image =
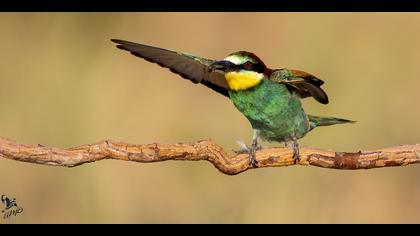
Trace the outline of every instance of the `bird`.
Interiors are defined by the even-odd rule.
[[[201,84],[230,99],[234,105],[250,122],[252,129],[252,143],[249,147],[243,143],[238,143],[242,148],[236,152],[249,154],[249,164],[257,168],[256,152],[261,148],[258,144],[258,139],[265,141],[284,143],[285,147],[293,148],[293,158],[295,163],[299,162],[299,149],[298,140],[317,127],[356,122],[351,120],[341,118],[317,116],[306,114],[302,106],[301,99],[311,97],[322,104],[328,104],[329,100],[327,95],[321,87],[325,82],[312,75],[303,71],[285,68],[274,69],[268,68],[262,60],[252,52],[240,51],[229,54],[221,60],[215,60],[201,57],[186,53],[118,39],[110,39],[115,43],[117,48],[128,51],[133,55],[144,59],[165,68],[196,84]]]

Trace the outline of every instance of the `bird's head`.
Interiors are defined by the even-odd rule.
[[[265,77],[269,77],[272,71],[266,67],[262,60],[252,53],[243,51],[239,51],[231,54],[222,60],[216,61],[210,65],[210,69],[215,70],[219,70],[223,71],[227,82],[230,89],[236,91],[241,90],[245,90],[257,86],[261,81]]]

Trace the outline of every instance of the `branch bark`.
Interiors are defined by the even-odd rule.
[[[20,144],[8,139],[0,138],[0,156],[8,159],[46,165],[72,167],[105,159],[111,159],[140,162],[144,163],[171,160],[195,161],[206,160],[210,162],[224,174],[233,175],[255,168],[248,163],[248,154],[242,154],[231,156],[226,153],[222,147],[210,140],[204,140],[191,143],[160,144],[156,143],[150,144],[130,144],[117,141],[108,140],[96,143],[71,148],[63,149],[38,145],[30,145]],[[307,165],[337,169],[366,169],[382,167],[401,166],[420,162],[420,144],[406,145],[370,151],[348,152],[339,152],[308,147],[300,147],[300,160],[299,165]],[[295,165],[293,158],[293,152],[291,148],[276,147],[259,150],[256,155],[258,163],[258,168],[267,167],[275,167]]]

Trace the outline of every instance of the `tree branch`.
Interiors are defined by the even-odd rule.
[[[25,145],[0,137],[0,156],[4,158],[38,164],[68,167],[73,167],[84,164],[105,159],[111,159],[141,162],[157,162],[169,160],[176,160],[193,161],[206,160],[210,162],[224,174],[234,175],[253,168],[249,163],[247,154],[242,154],[230,156],[218,145],[209,139],[192,143],[160,144],[141,144],[137,145],[109,140],[82,146],[64,149],[48,147],[41,145]],[[402,166],[420,162],[420,144],[399,146],[372,151],[346,152],[338,152],[307,147],[300,147],[300,160],[299,165],[309,165],[327,168],[342,169],[365,169],[394,166]],[[294,165],[292,148],[265,148],[257,152],[256,156],[259,168],[266,167],[277,167]]]

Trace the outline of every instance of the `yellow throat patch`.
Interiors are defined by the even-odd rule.
[[[238,72],[229,72],[225,73],[225,77],[229,87],[229,89],[236,91],[241,90],[245,90],[256,86],[260,83],[264,76],[264,74],[255,72],[253,71],[240,71]]]

